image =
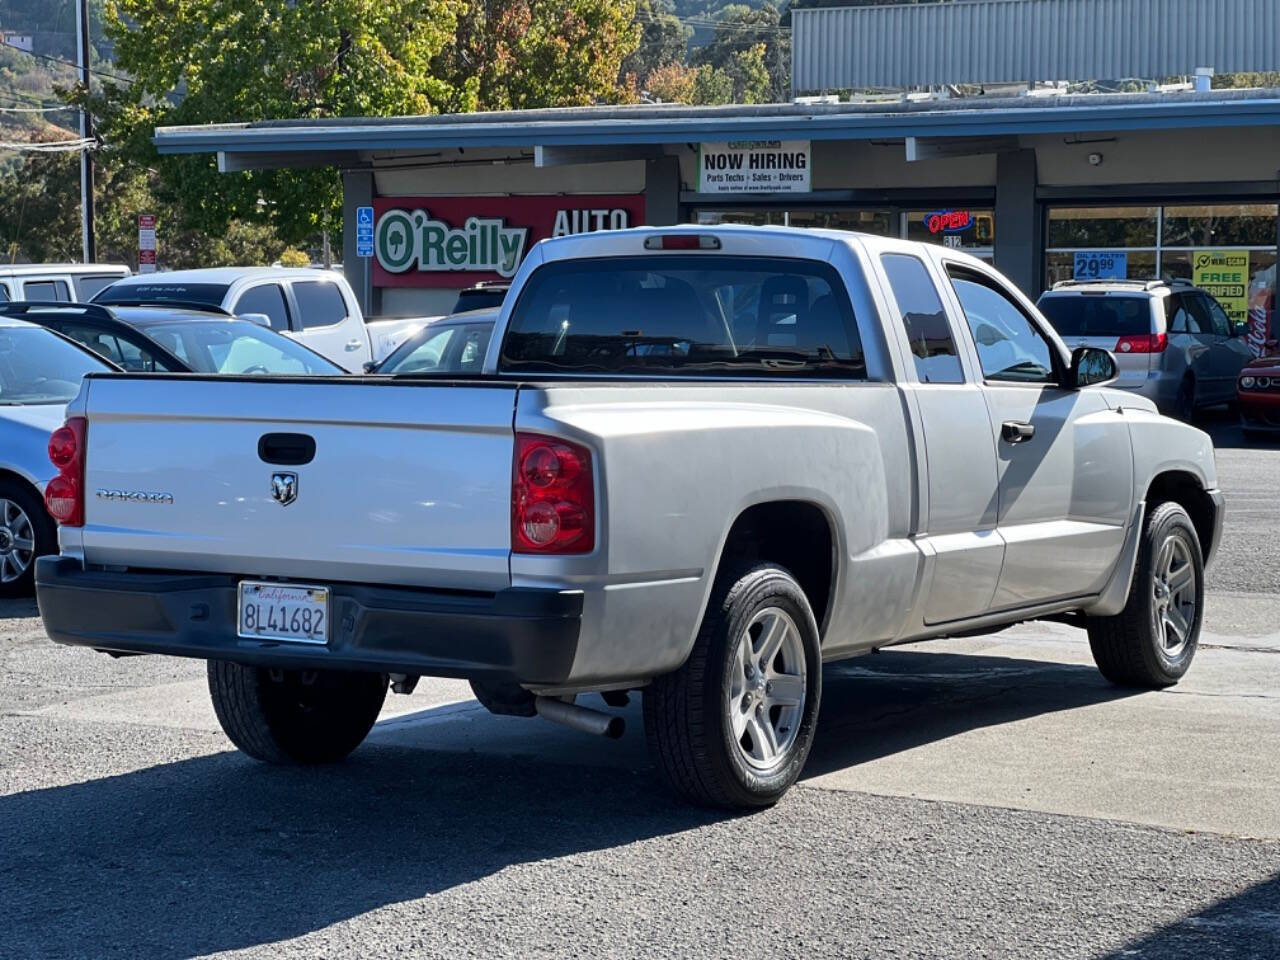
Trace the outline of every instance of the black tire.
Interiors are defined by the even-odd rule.
[[[778,801],[800,775],[811,747],[820,704],[822,672],[818,627],[803,591],[785,568],[763,564],[736,576],[720,578],[689,657],[681,668],[654,681],[642,694],[646,737],[661,773],[677,793],[694,803],[705,806],[738,809],[762,808]],[[756,718],[780,716],[773,709],[795,710],[782,730],[794,737],[769,768],[757,768],[743,755],[750,733],[735,739],[726,703],[736,677],[742,676],[738,640],[755,628],[752,621],[761,616],[775,616],[781,610],[793,631],[789,645],[804,665],[804,682],[793,676],[793,688],[805,690],[802,703],[792,708],[757,707]]]
[[[0,597],[31,596],[34,588],[34,568],[36,558],[57,552],[57,529],[36,489],[20,480],[4,478],[0,480],[0,575]],[[32,540],[33,550],[14,549],[19,541]],[[25,562],[25,568],[17,572],[19,566]],[[25,521],[18,520],[19,510]],[[3,507],[5,503],[12,505],[13,509]]]
[[[358,672],[270,670],[223,661],[209,661],[207,665],[208,684],[215,711],[224,732],[241,751],[256,759],[275,764],[321,764],[340,761],[361,744],[376,721],[386,695],[388,680],[384,674]]]
[[[1204,605],[1204,569],[1200,543],[1192,521],[1182,506],[1172,501],[1155,505],[1146,520],[1135,571],[1125,608],[1120,614],[1108,617],[1090,617],[1087,622],[1087,631],[1095,663],[1106,678],[1116,685],[1148,688],[1163,688],[1177,683],[1189,668],[1197,650]],[[1156,583],[1161,547],[1174,537],[1181,543],[1194,576],[1194,612],[1187,626],[1185,643],[1172,650],[1168,644],[1170,628],[1161,618],[1159,588]]]
[[[1193,420],[1197,407],[1196,385],[1192,377],[1186,376],[1181,383],[1174,401],[1173,414],[1175,418],[1189,423]]]

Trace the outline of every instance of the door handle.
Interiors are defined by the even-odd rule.
[[[361,345],[361,341],[358,339],[352,339],[345,344],[345,349],[348,351],[359,349]]]
[[[1034,424],[1014,421],[1005,421],[1002,425],[1001,431],[1002,439],[1011,444],[1023,443],[1033,438],[1035,433]]]

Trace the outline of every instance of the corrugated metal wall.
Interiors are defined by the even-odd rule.
[[[1167,77],[1192,73],[1199,66],[1213,67],[1220,73],[1280,70],[1280,0],[958,0],[950,3],[793,10],[793,88],[797,93],[854,88],[900,87],[957,83],[986,83]]]

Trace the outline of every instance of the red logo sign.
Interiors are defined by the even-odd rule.
[[[480,281],[510,279],[535,243],[546,238],[643,225],[646,219],[643,195],[564,195],[511,197],[385,197],[374,199],[374,242],[373,283],[380,287],[462,288]]]

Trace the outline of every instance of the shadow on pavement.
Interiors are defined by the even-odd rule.
[[[1111,686],[1093,666],[991,656],[922,652],[890,651],[826,666],[819,729],[805,775],[811,778],[977,729],[1125,698],[1139,692]]]
[[[483,728],[442,720],[422,729],[421,745],[372,740],[344,764],[325,769],[273,769],[230,752],[168,763],[109,778],[0,797],[0,860],[6,957],[119,954],[123,956],[180,957],[279,942],[391,904],[428,896],[513,866],[675,833],[723,820],[726,815],[689,808],[665,793],[643,761],[624,768],[587,762],[560,748],[532,756],[505,755],[485,745]],[[850,765],[979,726],[1075,707],[1122,695],[1089,668],[994,657],[892,652],[832,668],[810,774]],[[528,736],[561,745],[545,726],[529,720]],[[583,756],[593,756],[596,741],[586,742]],[[468,736],[471,750],[449,742]]]
[[[1109,955],[1105,960],[1120,960],[1124,958],[1149,958],[1153,960],[1201,960],[1201,958],[1267,960],[1280,957],[1280,872],[1269,879],[1235,896],[1224,899],[1201,911],[1183,918]]]
[[[18,598],[14,599],[0,599],[0,621],[8,619],[33,618],[38,616],[39,612],[34,598]]]

